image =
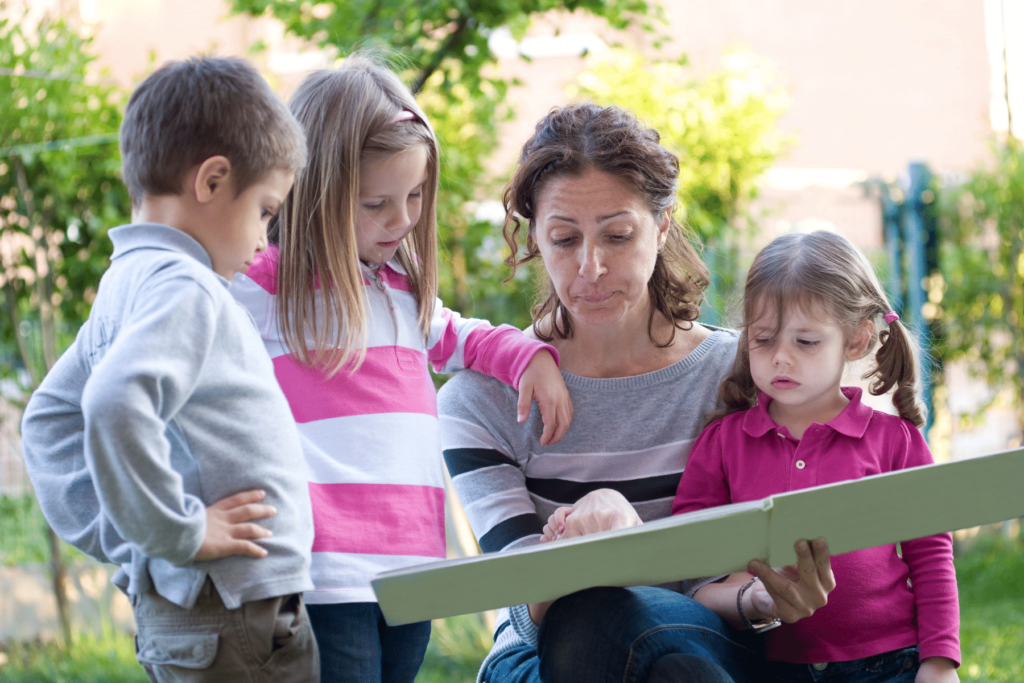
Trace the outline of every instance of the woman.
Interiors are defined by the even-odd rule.
[[[539,122],[534,136],[524,145],[519,167],[505,194],[505,236],[513,253],[506,262],[513,268],[539,256],[550,281],[546,299],[534,310],[533,334],[557,347],[575,411],[574,422],[557,447],[541,446],[542,425],[536,410],[524,426],[512,421],[517,395],[507,387],[477,373],[463,373],[446,384],[439,397],[445,458],[459,496],[485,553],[539,543],[546,519],[561,506],[573,506],[570,515],[559,514],[554,532],[565,538],[629,526],[668,516],[690,445],[704,425],[705,415],[716,408],[718,384],[732,366],[738,336],[695,323],[709,273],[674,217],[678,159],[660,145],[657,132],[642,126],[628,111],[585,104],[557,108]],[[799,569],[782,574],[752,562],[774,602],[742,616],[736,611],[736,590],[707,578],[656,587],[590,589],[547,604],[517,606],[500,615],[495,644],[480,674],[484,681],[725,681],[742,680],[757,640],[730,627],[780,617],[793,622],[821,607],[833,585],[826,547],[798,546]],[[525,241],[526,255],[516,260],[520,239]],[[698,592],[713,611],[690,597]]]

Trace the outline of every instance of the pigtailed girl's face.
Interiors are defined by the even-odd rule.
[[[808,418],[814,421],[827,422],[847,403],[839,388],[846,361],[856,358],[838,323],[816,305],[809,313],[802,306],[790,305],[780,319],[773,306],[760,306],[760,314],[747,328],[751,374],[756,387],[773,399],[768,411],[777,422],[784,423],[787,418]]]
[[[375,160],[365,161],[360,168],[360,192],[356,216],[356,237],[359,259],[365,263],[382,264],[393,258],[401,241],[413,231],[421,216],[425,187],[428,180],[428,151],[425,145],[417,144],[404,151]]]

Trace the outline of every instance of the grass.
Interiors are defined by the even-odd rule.
[[[416,683],[474,683],[481,663],[493,644],[493,639],[480,614],[473,614],[434,621],[425,661],[416,678]]]
[[[1011,540],[1000,536],[981,537],[971,549],[955,560],[960,595],[961,621],[962,665],[959,671],[962,683],[1004,683],[1024,681],[1024,545],[1020,539]]]
[[[15,645],[5,655],[8,661],[0,667],[0,680],[4,683],[148,683],[148,679],[142,667],[136,662],[133,640],[130,635],[108,633],[102,637],[86,634],[78,634],[70,652],[52,643],[26,646]]]
[[[1006,683],[1024,681],[1024,543],[992,535],[978,538],[971,548],[955,560],[960,594],[963,663],[959,672],[962,683]],[[135,662],[131,636],[109,633],[102,638],[84,634],[78,636],[70,653],[54,645],[13,646],[6,652],[0,652],[0,681],[10,683],[144,683],[147,679],[141,667]],[[435,621],[425,662],[415,683],[472,683],[492,641],[480,615],[468,615]]]

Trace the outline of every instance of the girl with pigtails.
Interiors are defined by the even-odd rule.
[[[847,239],[829,232],[780,236],[756,256],[746,281],[741,332],[734,368],[719,387],[724,406],[694,443],[673,504],[673,515],[933,463],[919,428],[924,422],[917,396],[918,382],[915,345],[889,304],[870,263]],[[693,597],[737,628],[764,631],[765,681],[958,681],[956,669],[960,662],[958,601],[950,534],[946,533],[831,557],[835,586],[825,606],[797,621],[791,605],[777,605],[760,581],[745,572],[705,585]],[[895,387],[892,401],[898,416],[873,410],[861,402],[861,388],[840,386],[846,363],[867,356],[876,344],[875,363],[866,375],[873,395],[883,395]]]

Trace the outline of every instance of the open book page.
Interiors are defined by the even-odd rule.
[[[743,571],[751,558],[766,558],[774,567],[795,563],[794,544],[798,539],[825,536],[835,554],[998,521],[1024,515],[1024,448],[983,457],[906,470],[774,496],[763,500],[718,507],[660,520],[636,527],[505,552],[421,565],[379,575],[372,583],[387,623],[396,625],[513,605],[545,601],[593,586],[653,585],[689,578]]]

